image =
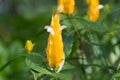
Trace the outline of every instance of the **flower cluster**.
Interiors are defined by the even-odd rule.
[[[63,28],[64,30],[65,26],[60,26],[59,19],[59,14],[54,14],[56,15],[52,15],[51,23],[50,26],[45,26],[45,28],[49,34],[47,46],[46,51],[47,60],[50,68],[58,71],[55,72],[59,72],[61,69],[64,63],[65,57],[63,48],[64,48],[63,42],[62,39],[62,30]],[[99,1],[97,0],[86,0],[86,2],[89,6],[88,11],[88,16],[90,20],[94,22],[98,19],[99,15],[99,9],[100,9],[104,6],[100,5],[99,6]],[[57,9],[58,13],[61,12],[65,13],[66,14],[72,14],[74,10],[75,2],[74,0],[58,0],[58,5]],[[33,45],[31,41],[29,40],[27,40],[25,47],[25,49],[29,52],[31,52],[33,48]]]

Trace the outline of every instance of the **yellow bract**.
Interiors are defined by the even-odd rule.
[[[75,2],[73,1],[75,0],[64,0],[64,12],[68,14],[69,14],[73,13],[74,9]]]
[[[75,2],[74,0],[58,0],[58,12],[63,12],[67,14],[72,14],[74,10]]]
[[[95,22],[99,17],[100,13],[98,8],[99,6],[99,0],[89,0],[89,4],[88,13],[87,13],[90,20],[90,21]]]
[[[25,45],[25,49],[29,52],[31,52],[33,48],[33,45],[31,41],[29,40],[27,40]]]
[[[52,34],[50,33],[49,35],[47,48],[46,49],[47,59],[50,67],[52,68],[56,67],[54,68],[59,68],[60,67],[62,62],[63,62],[64,58],[63,44],[61,34],[62,31],[60,27],[59,20],[59,16],[58,15],[54,15],[53,14],[52,19],[50,27],[52,30],[53,28],[54,34]]]

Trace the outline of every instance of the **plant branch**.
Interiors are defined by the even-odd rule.
[[[116,67],[112,66],[107,66],[109,65],[104,66],[96,64],[80,64],[80,66],[89,67],[89,66],[94,67],[98,67],[102,69],[110,69],[111,70],[116,71]]]

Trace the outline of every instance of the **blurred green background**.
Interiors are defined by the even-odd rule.
[[[67,27],[63,32],[64,49],[66,57],[66,62],[70,63],[70,64],[76,68],[73,69],[69,69],[67,70],[71,76],[73,80],[120,80],[120,65],[120,31],[120,0],[100,0],[100,4],[104,4],[104,8],[101,10],[101,14],[97,22],[93,23],[89,21],[88,22],[87,14],[86,16],[88,5],[83,1],[85,0],[75,0],[76,5],[75,6],[75,11],[72,15],[80,17],[80,20],[72,19],[72,24],[67,20],[63,20],[63,22],[61,18],[61,24],[66,25]],[[55,11],[57,4],[57,0],[0,0],[0,69],[6,63],[13,58],[20,55],[21,54],[23,54],[24,50],[24,45],[26,41],[26,40],[30,39],[35,45],[33,52],[37,52],[44,56],[45,56],[45,50],[47,43],[48,34],[45,29],[44,31],[44,26],[49,25],[51,20],[51,16]],[[0,70],[0,80],[32,80],[33,78],[32,74],[31,73],[26,66],[24,58],[19,58],[7,66],[4,70]],[[75,29],[70,25],[73,25],[77,28]],[[80,34],[80,36],[76,35],[76,32]],[[40,79],[38,80],[42,80],[44,79]],[[45,79],[48,80],[50,79]]]

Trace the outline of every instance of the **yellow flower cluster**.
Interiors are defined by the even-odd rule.
[[[99,18],[100,12],[99,10],[102,6],[99,5],[99,0],[86,0],[86,2],[89,6],[88,11],[87,13],[90,21],[94,22]]]
[[[52,16],[52,20],[49,28],[52,29],[53,33],[51,32],[50,32],[48,40],[48,44],[46,49],[47,59],[50,67],[53,68],[58,68],[56,69],[60,68],[59,69],[63,66],[64,62],[64,53],[63,48],[62,35],[61,37],[62,30],[59,23],[59,17],[57,14]]]
[[[61,33],[62,35],[62,29],[66,26],[60,26],[59,19],[59,15],[57,14],[53,15],[52,17],[50,26],[46,26],[45,29],[47,29],[48,32],[50,32],[48,39],[48,42],[46,50],[47,60],[50,68],[57,69],[57,71],[58,73],[61,69],[64,63],[65,57],[63,49],[63,43]],[[101,6],[99,4],[99,0],[86,0],[86,2],[89,6],[88,11],[88,16],[90,20],[94,22],[98,19],[99,15],[99,10]],[[72,14],[74,10],[75,2],[74,0],[58,0],[58,9],[57,7],[58,12],[63,12],[67,14]],[[29,52],[31,52],[33,48],[33,45],[31,41],[29,40],[28,39],[25,45],[25,49]]]
[[[74,10],[75,2],[74,0],[58,0],[58,12],[62,12],[68,14],[72,14]]]

